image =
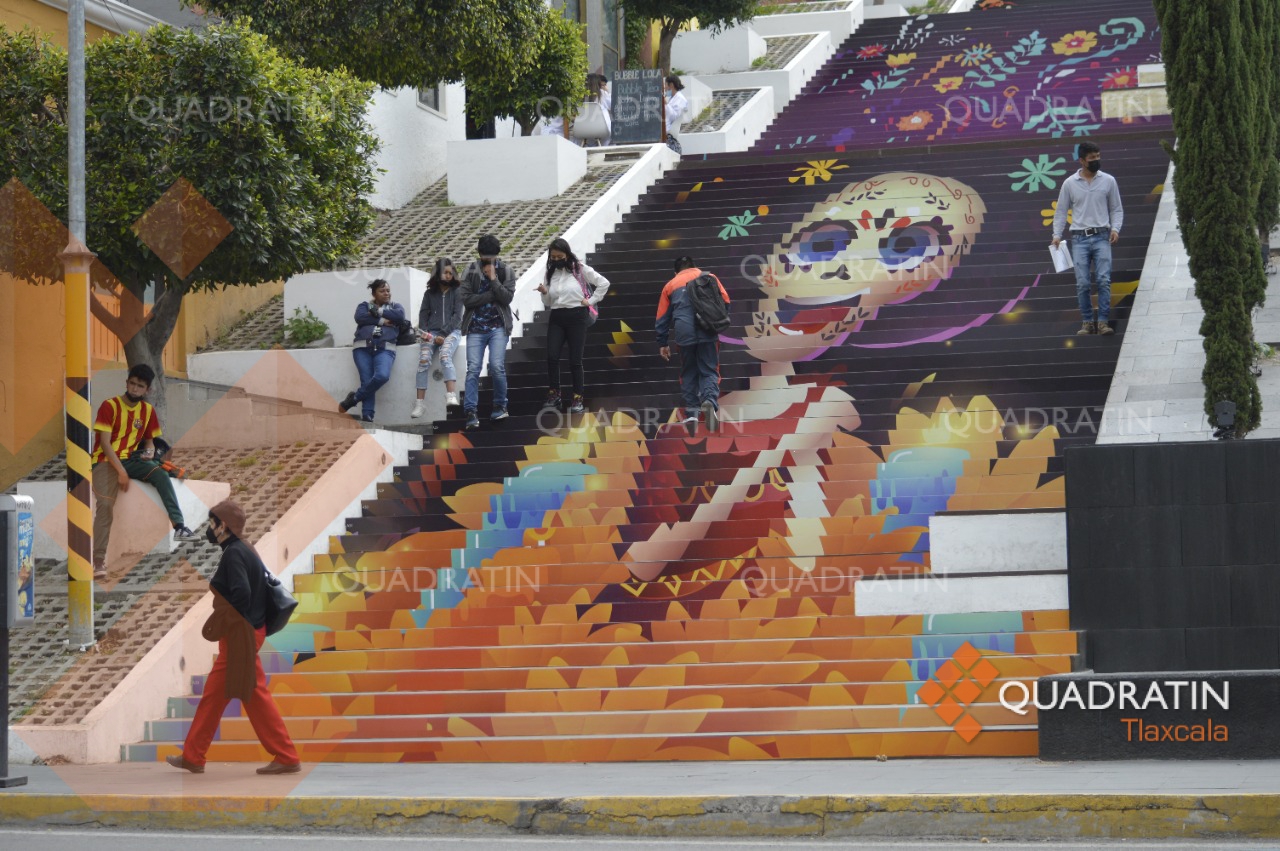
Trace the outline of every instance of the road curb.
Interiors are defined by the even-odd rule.
[[[9,828],[102,827],[145,829],[293,831],[315,829],[396,834],[553,835],[663,837],[915,837],[1016,839],[1111,838],[1280,839],[1280,794],[1169,795],[1003,794],[977,795],[607,797],[548,798],[436,799],[377,797],[287,797],[84,795],[16,794],[0,795],[0,822]]]

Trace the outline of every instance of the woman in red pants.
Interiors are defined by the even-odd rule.
[[[266,596],[265,567],[253,547],[241,539],[246,521],[242,507],[228,499],[210,510],[207,538],[222,547],[223,553],[210,585],[214,595],[214,612],[202,629],[205,638],[219,641],[218,655],[205,683],[203,694],[180,756],[167,756],[168,764],[195,773],[203,773],[206,755],[227,704],[234,698],[240,699],[261,745],[274,757],[272,762],[256,771],[260,774],[292,774],[301,771],[300,759],[266,684],[266,678],[257,652],[266,637]]]

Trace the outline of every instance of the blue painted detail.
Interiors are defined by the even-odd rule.
[[[979,634],[941,634],[925,635],[913,637],[913,650],[912,669],[916,679],[923,681],[929,679],[966,641],[978,650],[1010,654],[1014,653],[1016,648],[1016,635],[1008,633],[981,633]]]
[[[522,546],[527,529],[542,527],[547,512],[559,510],[569,494],[584,489],[584,477],[596,473],[595,467],[578,463],[553,462],[526,467],[518,477],[504,478],[503,493],[490,496],[491,510],[484,515],[482,529],[469,531],[466,536],[466,547],[452,551],[450,567],[437,571],[437,588],[421,592],[420,606],[411,613],[418,628],[425,627],[433,610],[453,608],[460,603],[470,582],[470,570],[481,566],[503,548]]]
[[[989,612],[946,614],[924,616],[922,634],[929,635],[965,633],[1019,633],[1023,631],[1023,615],[1021,611]]]
[[[277,651],[286,653],[313,652],[315,647],[314,637],[315,633],[328,633],[332,631],[329,627],[301,622],[291,623],[278,633],[266,639],[261,651]]]
[[[908,527],[928,527],[929,517],[946,509],[948,501],[955,492],[957,479],[963,472],[963,463],[971,457],[967,450],[938,445],[898,450],[890,454],[887,461],[877,465],[877,477],[870,484],[872,514],[884,514],[892,509],[897,512],[885,517],[883,527],[884,534]],[[912,554],[903,556],[902,560],[922,563],[929,544],[927,535],[922,535],[913,548]]]

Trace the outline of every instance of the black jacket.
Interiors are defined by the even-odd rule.
[[[223,553],[210,584],[211,588],[220,594],[256,629],[266,625],[266,602],[265,567],[255,551],[245,542],[232,535],[222,543]]]

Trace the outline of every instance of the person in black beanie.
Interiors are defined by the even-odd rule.
[[[222,556],[209,586],[214,594],[214,611],[202,629],[205,639],[219,641],[219,653],[205,683],[204,690],[180,755],[166,756],[167,764],[195,773],[204,773],[206,755],[228,702],[234,698],[239,698],[261,744],[273,757],[273,762],[257,770],[260,775],[291,774],[301,771],[300,759],[266,683],[266,678],[258,653],[266,637],[266,568],[254,548],[242,539],[247,516],[236,502],[227,499],[210,509],[207,539],[222,546]]]

